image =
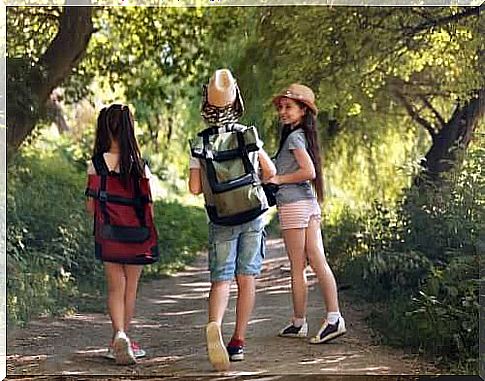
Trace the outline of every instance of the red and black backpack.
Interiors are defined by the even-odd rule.
[[[95,241],[95,253],[97,258],[103,261],[127,264],[149,264],[157,261],[159,257],[157,234],[153,221],[153,217],[150,206],[151,196],[148,178],[138,178],[132,177],[126,186],[123,182],[120,174],[109,170],[102,154],[93,156],[92,162],[97,174],[88,176],[88,184],[85,194],[95,199],[94,229]]]

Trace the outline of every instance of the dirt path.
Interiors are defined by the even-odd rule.
[[[7,372],[8,376],[49,374],[64,375],[169,375],[174,376],[215,375],[206,357],[204,333],[209,285],[205,255],[201,255],[193,266],[175,276],[142,283],[137,306],[137,317],[133,324],[133,337],[142,343],[148,353],[147,357],[134,366],[120,367],[102,356],[110,337],[110,323],[108,317],[102,314],[80,314],[64,318],[52,319],[40,319],[32,322],[24,329],[9,334],[7,340]],[[291,315],[291,300],[289,285],[289,274],[280,268],[288,264],[281,240],[268,240],[268,250],[262,274],[258,281],[256,305],[248,331],[246,361],[234,364],[227,375],[312,374],[399,374],[436,373],[435,368],[418,357],[395,349],[376,345],[373,341],[364,320],[366,313],[363,307],[354,306],[345,290],[340,293],[342,311],[347,322],[348,334],[332,343],[314,346],[301,339],[278,338],[276,331],[285,324]],[[318,328],[322,313],[321,298],[316,285],[311,285],[309,295],[309,309],[308,313],[310,333],[314,333]],[[235,294],[233,291],[223,330],[227,340],[234,326],[234,314]],[[309,277],[313,284],[314,277]]]

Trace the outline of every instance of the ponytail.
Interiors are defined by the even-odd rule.
[[[124,179],[128,181],[129,176],[133,175],[138,178],[144,177],[144,166],[134,132],[134,122],[128,106],[122,106],[121,113],[119,133],[118,137],[121,153],[120,168],[120,172]]]
[[[134,120],[127,105],[114,104],[106,108],[102,109],[98,117],[94,151],[94,155],[102,154],[109,151],[112,141],[116,140],[120,147],[120,174],[125,184],[128,184],[131,175],[138,178],[144,177],[144,166],[134,132]]]
[[[101,154],[108,151],[110,147],[110,136],[109,132],[107,128],[107,123],[106,119],[107,109],[103,108],[100,112],[97,121],[97,127],[96,132],[95,143],[93,153],[95,155]]]
[[[308,107],[305,107],[306,111],[302,121],[302,125],[308,145],[307,150],[315,168],[315,179],[311,181],[316,191],[318,203],[322,203],[324,198],[323,173],[322,172],[322,161],[320,153],[320,148],[316,116]]]

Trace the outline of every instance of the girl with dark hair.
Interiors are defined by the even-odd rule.
[[[151,174],[141,157],[134,131],[134,119],[127,105],[114,104],[101,110],[97,122],[93,161],[97,157],[102,161],[110,174],[116,173],[125,189],[143,177],[150,179]],[[98,256],[103,261],[108,291],[108,309],[112,324],[113,332],[112,341],[108,351],[107,357],[115,359],[118,364],[132,364],[136,362],[136,358],[145,356],[146,354],[135,341],[131,341],[126,334],[135,311],[137,288],[143,265],[130,263],[126,258],[104,260]],[[97,206],[94,196],[87,198],[87,211],[94,216]],[[90,160],[87,171],[88,175],[99,175]],[[153,217],[153,204],[150,204],[150,209]]]
[[[316,119],[317,109],[315,105],[313,91],[305,85],[293,84],[273,99],[282,125],[282,133],[279,150],[275,160],[277,175],[267,181],[279,185],[276,200],[280,224],[291,268],[293,315],[292,321],[279,332],[280,337],[306,337],[308,333],[308,326],[306,321],[307,293],[306,266],[310,265],[317,277],[326,306],[327,316],[316,335],[309,340],[314,344],[323,343],[342,335],[346,332],[345,322],[339,311],[336,281],[325,256],[320,226],[321,214],[320,204],[323,200],[323,182]]]

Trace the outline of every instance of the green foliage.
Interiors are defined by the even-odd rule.
[[[73,119],[69,121],[69,132],[59,136],[50,136],[44,133],[43,138],[49,141],[51,145],[55,145],[59,153],[65,157],[69,161],[73,163],[79,171],[83,171],[86,167],[86,162],[91,159],[93,152],[95,136],[95,132],[97,124],[97,116],[93,108],[88,102],[79,102],[75,108],[75,115]]]
[[[211,25],[218,22],[206,17],[206,8],[122,7],[96,7],[93,13],[93,21],[95,32],[90,40],[85,56],[62,83],[65,103],[74,103],[86,98],[98,104],[121,101],[134,105],[138,112],[139,127],[151,153],[157,154],[161,173],[171,164],[169,158],[174,158],[173,147],[168,142],[179,141],[178,147],[186,147],[185,139],[179,136],[194,130],[194,125],[187,116],[186,110],[196,87],[199,91],[199,84],[207,78],[207,45],[205,41]],[[8,31],[9,87],[9,113],[22,116],[28,110],[36,108],[35,100],[30,95],[37,84],[39,64],[58,30],[62,7],[9,7]],[[90,85],[101,82],[107,83],[111,89],[121,88],[122,96],[115,99],[107,99],[105,94],[96,92],[96,88]],[[35,115],[30,119],[39,120]]]
[[[413,346],[450,364],[456,369],[477,371],[478,361],[478,327],[479,257],[484,246],[483,239],[480,235],[484,227],[485,207],[480,197],[485,189],[483,170],[485,149],[475,146],[466,159],[463,167],[451,174],[444,185],[435,189],[410,188],[403,200],[391,208],[375,203],[367,214],[355,215],[345,207],[339,216],[327,218],[325,230],[327,247],[340,268],[341,278],[353,284],[361,296],[384,305],[372,319],[373,324],[384,333],[385,341],[393,344]]]
[[[58,22],[61,11],[61,7],[45,7],[47,6],[37,7],[31,6],[19,7],[9,6],[7,9],[7,15],[6,19],[7,25],[7,57],[12,58],[16,58],[21,57],[28,58],[30,62],[35,63],[39,61],[41,56],[46,50],[49,43],[54,37],[57,32],[58,26]]]
[[[205,212],[203,208],[191,206],[185,206],[177,202],[171,202],[159,201],[155,203],[155,221],[159,235],[160,261],[153,265],[147,267],[145,273],[153,275],[172,273],[182,269],[194,259],[197,253],[207,248],[207,221]]]
[[[7,108],[9,113],[14,114],[22,114],[23,112],[25,120],[39,118],[43,115],[39,110],[38,100],[33,95],[31,90],[32,86],[40,76],[40,72],[31,68],[31,62],[25,58],[9,58],[7,59],[8,65],[8,71],[7,75],[8,87],[8,93]],[[34,139],[31,136],[29,140]]]
[[[424,8],[402,9],[362,8],[278,7],[260,11],[265,14],[261,24],[261,44],[275,53],[272,64],[280,69],[272,72],[269,84],[276,90],[293,81],[306,82],[318,91],[317,103],[320,109],[336,113],[337,119],[343,123],[356,118],[370,121],[375,110],[386,111],[391,101],[389,87],[398,78],[407,83],[412,83],[416,92],[424,96],[439,88],[448,100],[450,95],[464,97],[469,96],[470,89],[477,88],[481,77],[478,62],[479,40],[478,16],[454,20],[451,16],[460,12],[455,8],[428,9]],[[444,61],[446,68],[445,76],[443,72]],[[429,20],[436,21],[435,27]],[[437,22],[445,19],[449,22]]]
[[[8,297],[8,319],[12,322],[24,322],[33,316],[43,313],[65,312],[69,305],[69,298],[78,294],[78,280],[87,275],[91,277],[99,275],[99,271],[93,268],[92,251],[91,225],[84,211],[82,192],[84,185],[84,178],[63,158],[52,154],[32,150],[17,158],[9,169],[8,180],[7,209],[8,226],[7,245],[8,277],[7,283]]]
[[[205,48],[204,44],[197,43],[203,41],[206,22],[203,18],[204,14],[203,10],[195,8],[132,7],[99,7],[94,20],[97,31],[90,46],[84,65],[104,75],[108,74],[112,83],[122,83],[127,80],[136,81],[146,70],[155,71],[151,74],[160,77],[165,76],[169,77],[174,76],[179,81],[183,79],[190,80],[195,78],[199,70],[205,65],[201,55]],[[163,93],[165,89],[157,89]],[[151,96],[148,92],[144,96]]]
[[[361,130],[362,126],[356,125],[356,130],[348,133],[343,133],[334,141],[324,140],[328,148],[324,153],[324,171],[326,193],[328,197],[340,200],[354,209],[366,208],[369,199],[375,199],[384,204],[396,201],[402,196],[402,189],[409,186],[410,176],[414,171],[408,163],[415,160],[417,155],[415,129],[411,128],[407,131],[401,131],[397,129],[390,129],[377,133],[371,130]],[[392,120],[387,120],[387,124],[392,124]]]

